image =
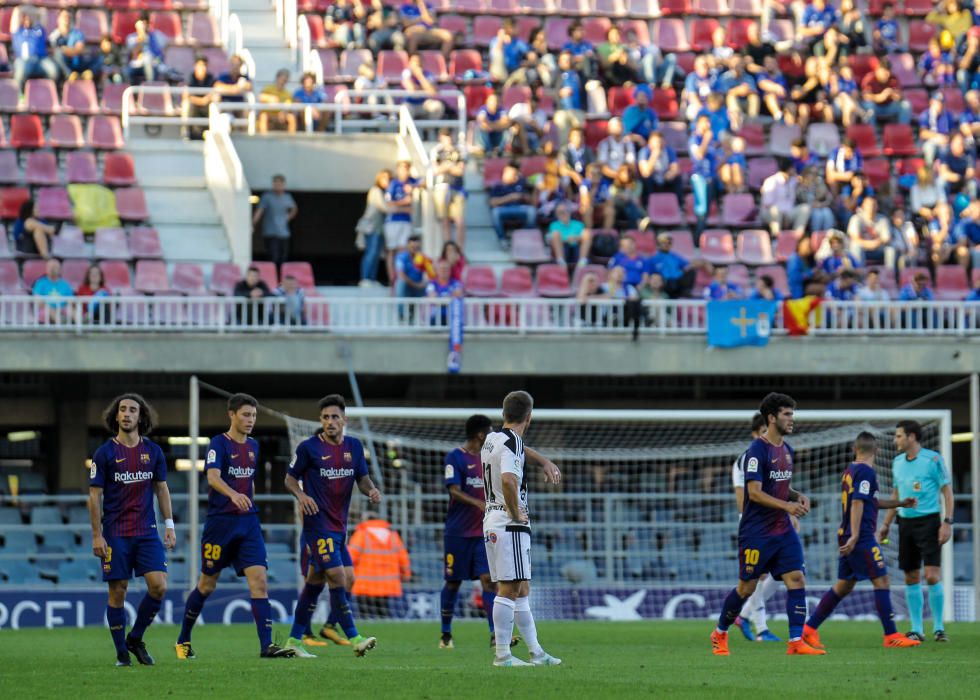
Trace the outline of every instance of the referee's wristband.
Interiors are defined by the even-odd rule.
[[[953,525],[954,523],[953,519],[948,517],[947,517],[943,519],[944,524]]]
[[[166,519],[165,522],[165,528],[167,529],[174,530],[175,528],[174,522],[173,519]]]

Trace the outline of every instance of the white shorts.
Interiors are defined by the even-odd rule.
[[[732,468],[732,483],[734,488],[744,488],[745,482],[744,474],[737,459]]]
[[[405,247],[412,232],[412,225],[410,221],[389,221],[384,224],[384,233],[386,249],[400,249]]]
[[[522,525],[503,525],[498,527],[484,527],[485,544],[491,579],[496,582],[505,581],[531,580],[530,551],[530,527]]]

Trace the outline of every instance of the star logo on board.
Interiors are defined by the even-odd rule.
[[[434,611],[434,607],[431,603],[429,596],[424,594],[415,594],[410,596],[409,595],[408,618],[428,619]]]
[[[617,596],[607,594],[603,595],[605,606],[591,606],[585,609],[586,616],[613,621],[634,621],[643,619],[638,610],[646,595],[647,590],[640,590],[621,601]]]

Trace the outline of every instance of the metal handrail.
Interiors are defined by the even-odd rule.
[[[131,126],[138,124],[149,125],[210,126],[210,119],[206,117],[191,117],[187,115],[186,100],[181,99],[181,109],[171,114],[148,114],[138,110],[139,95],[156,94],[176,95],[182,97],[190,95],[221,95],[215,88],[162,85],[143,85],[126,87],[122,95],[122,104],[121,125],[125,140],[129,140]],[[250,92],[246,94],[246,105],[255,101],[254,93]],[[242,118],[239,123],[244,126],[247,122]]]
[[[226,49],[233,55],[241,53],[244,47],[244,31],[240,19],[237,14],[231,14],[228,18],[227,40],[225,44]]]

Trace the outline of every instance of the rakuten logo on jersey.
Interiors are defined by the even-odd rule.
[[[353,468],[321,468],[319,471],[319,475],[324,478],[331,479],[336,479],[353,477],[355,472]]]
[[[235,478],[252,478],[255,472],[255,469],[250,467],[238,467],[230,466],[228,469],[228,475]]]
[[[484,482],[482,478],[476,477],[468,477],[466,480],[466,485],[470,487],[477,488],[484,488]]]
[[[152,472],[136,471],[138,472],[116,472],[114,475],[114,482],[129,484],[150,480],[154,477]]]
[[[769,472],[769,479],[777,481],[789,480],[792,476],[792,470],[774,470]]]

